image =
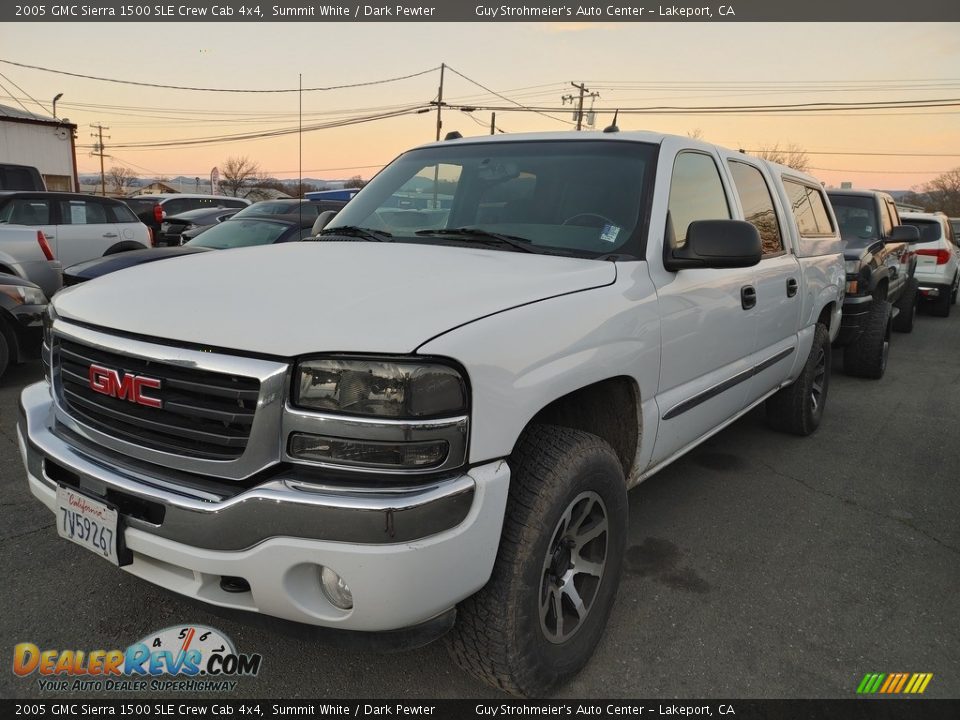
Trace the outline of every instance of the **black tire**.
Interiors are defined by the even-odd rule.
[[[940,286],[940,293],[931,305],[931,312],[934,316],[941,317],[949,317],[951,312],[952,304],[952,286]]]
[[[886,368],[889,350],[891,326],[891,304],[884,300],[874,300],[870,307],[863,332],[857,341],[844,349],[843,368],[846,374],[865,378],[878,379],[882,377]]]
[[[10,354],[10,347],[1,321],[0,324],[0,378],[1,380],[9,366]]]
[[[899,313],[893,320],[893,330],[902,333],[910,333],[913,329],[919,301],[919,289],[917,281],[911,278],[908,282],[903,294],[896,304]]]
[[[457,623],[444,641],[457,664],[483,682],[519,696],[542,696],[577,673],[587,663],[601,637],[616,594],[626,542],[627,502],[623,469],[613,449],[600,438],[587,432],[549,425],[533,425],[523,433],[510,460],[512,476],[500,546],[490,580],[485,587],[459,605]],[[570,592],[576,593],[586,611],[582,616],[574,612]],[[589,571],[576,569],[575,562],[590,561]],[[588,540],[606,518],[606,531]],[[583,544],[579,549],[568,544],[578,537]],[[563,619],[557,622],[557,602]]]
[[[956,306],[958,297],[958,291],[960,291],[960,273],[959,271],[954,280],[952,287],[951,296],[951,304]]]
[[[804,436],[812,434],[821,422],[829,388],[831,361],[831,348],[828,329],[823,325],[818,323],[815,328],[813,343],[809,354],[800,376],[790,385],[782,389],[766,400],[765,407],[767,422],[774,430]]]

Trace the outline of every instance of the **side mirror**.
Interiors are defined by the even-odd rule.
[[[336,216],[337,212],[336,210],[328,210],[319,213],[311,229],[311,235],[316,235],[327,226],[332,219]]]
[[[665,268],[672,271],[688,268],[726,268],[749,267],[758,264],[762,255],[761,239],[755,226],[746,221],[726,220],[701,220],[690,223],[687,232],[687,243],[681,248],[666,249],[664,259]]]
[[[893,227],[892,231],[889,237],[885,239],[885,243],[915,243],[920,241],[919,229],[912,225],[899,225]]]

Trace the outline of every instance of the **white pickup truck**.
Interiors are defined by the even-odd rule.
[[[368,632],[404,629],[422,639],[444,634],[456,660],[479,678],[516,694],[541,694],[586,664],[603,630],[617,590],[627,531],[627,491],[763,401],[774,427],[805,436],[817,429],[828,393],[831,341],[839,327],[845,274],[836,222],[819,182],[802,173],[686,137],[615,131],[521,135],[450,140],[408,151],[383,170],[313,241],[200,255],[141,266],[57,294],[45,343],[48,377],[22,393],[18,436],[31,492],[56,515],[58,533],[137,576],[204,602],[321,626]]]

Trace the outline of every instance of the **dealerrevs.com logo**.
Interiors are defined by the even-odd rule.
[[[14,646],[13,673],[24,678],[36,676],[39,689],[46,691],[197,691],[223,692],[235,690],[240,677],[257,675],[263,662],[260,654],[238,653],[232,641],[217,629],[196,625],[172,626],[151,634],[122,650],[75,650],[42,649],[29,641]]]

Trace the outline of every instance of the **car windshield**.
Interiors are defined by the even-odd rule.
[[[920,242],[934,242],[942,239],[942,228],[940,223],[934,220],[904,219],[902,224],[914,226],[918,229],[920,236]]]
[[[336,235],[337,227],[378,231],[392,241],[467,244],[478,244],[496,249],[594,257],[618,253],[640,255],[638,238],[642,236],[644,215],[657,148],[653,144],[610,140],[528,141],[482,143],[453,142],[405,153],[376,176],[328,225],[323,235]]]
[[[876,214],[875,200],[871,197],[848,195],[830,195],[830,200],[840,228],[842,239],[851,245],[863,245],[879,239],[879,229]]]
[[[298,203],[284,202],[263,201],[251,205],[238,212],[236,216],[263,215],[270,215],[301,214],[305,216],[311,215],[315,217],[318,213],[317,206],[311,202]]]
[[[218,225],[213,226],[185,244],[186,246],[219,249],[225,249],[270,244],[275,242],[291,227],[287,224],[269,221],[251,219],[242,220],[229,219]]]

